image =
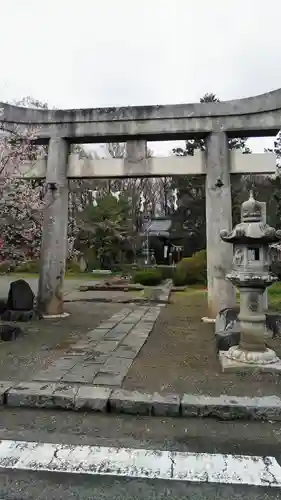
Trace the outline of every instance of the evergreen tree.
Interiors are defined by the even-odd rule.
[[[178,206],[175,216],[178,222],[187,232],[187,236],[185,242],[185,255],[190,255],[197,251],[206,247],[206,227],[205,204],[205,178],[201,175],[195,176],[180,176],[172,178],[172,187],[177,190]],[[206,146],[205,139],[187,139],[184,148],[177,148],[172,151],[177,156],[185,156],[189,155],[193,156],[196,150],[206,151]],[[238,194],[241,190],[241,176],[236,175],[232,183],[232,193],[234,214],[235,218],[240,214],[240,209],[237,202]],[[238,138],[229,138],[228,143],[230,149],[235,149],[242,150],[243,153],[251,153],[250,149],[246,146],[246,139]],[[200,100],[201,103],[214,102],[219,102],[218,97],[212,93],[206,93]]]

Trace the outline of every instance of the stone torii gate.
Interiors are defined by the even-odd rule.
[[[244,99],[215,103],[87,109],[67,110],[43,110],[23,108],[0,103],[4,111],[4,121],[9,125],[16,125],[22,133],[29,127],[38,127],[37,141],[48,146],[48,159],[24,165],[23,175],[30,178],[45,178],[51,199],[45,211],[44,218],[38,298],[38,304],[43,314],[54,315],[63,313],[63,284],[67,245],[68,179],[83,178],[153,177],[175,175],[201,174],[206,176],[207,261],[208,271],[208,294],[209,316],[214,317],[221,308],[234,306],[235,300],[234,288],[224,279],[232,263],[232,255],[227,244],[220,240],[220,228],[230,231],[232,223],[230,174],[241,173],[269,174],[276,171],[275,155],[269,153],[246,155],[228,149],[228,137],[240,137],[275,136],[281,128],[281,89],[269,93]],[[147,158],[147,141],[176,140],[191,138],[206,138],[206,153],[199,152],[192,157]],[[70,143],[98,143],[111,141],[127,143],[127,154],[125,159],[105,159],[95,160],[81,159],[76,155],[69,155]]]

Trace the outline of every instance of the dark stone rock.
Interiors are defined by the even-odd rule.
[[[228,331],[224,332],[222,331],[215,334],[216,345],[217,351],[228,351],[231,347],[239,344],[240,340],[240,331]]]
[[[216,318],[215,331],[215,336],[217,351],[227,351],[231,347],[239,344],[240,338],[240,323],[238,319],[239,307],[233,308],[226,308],[220,311]],[[266,326],[268,331],[272,333],[272,338],[281,337],[281,314],[274,312],[267,311],[265,314],[266,316]]]
[[[3,341],[12,341],[16,339],[19,335],[23,333],[21,329],[18,327],[13,326],[9,325],[0,325],[0,339]]]
[[[234,308],[226,308],[220,311],[216,318],[215,329],[215,336],[217,351],[221,350],[226,351],[231,347],[239,344],[240,338],[240,325],[237,316],[239,312],[239,307]]]
[[[7,304],[6,300],[2,299],[0,299],[0,315],[2,315],[6,309],[7,305]]]
[[[267,311],[266,314],[266,323],[268,330],[272,331],[273,335],[273,338],[280,337],[281,337],[281,314],[276,312],[271,312]]]
[[[43,318],[40,312],[36,310],[20,311],[6,309],[2,315],[2,320],[4,321],[25,322],[37,319],[41,319]]]
[[[29,284],[24,280],[20,279],[11,283],[8,296],[7,305],[7,310],[20,311],[29,311],[33,310],[34,306],[34,300],[35,296]]]

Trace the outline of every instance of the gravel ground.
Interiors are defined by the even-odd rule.
[[[70,316],[66,318],[35,321],[27,323],[18,323],[25,333],[12,342],[0,342],[0,380],[28,380],[35,372],[48,366],[51,362],[64,355],[65,351],[69,348],[69,345],[77,341],[104,320],[108,318],[121,309],[125,305],[110,303],[107,304],[80,302],[65,304],[65,311],[70,312]]]
[[[137,358],[134,362],[123,384],[123,388],[131,390],[135,389],[150,392],[158,391],[165,393],[169,392],[217,395],[226,394],[240,396],[258,396],[280,394],[281,388],[281,377],[277,375],[265,374],[222,374],[216,354],[214,338],[214,325],[201,323],[201,317],[207,314],[206,294],[199,290],[191,293],[174,293],[171,299],[171,303],[163,309],[148,339]],[[270,340],[270,345],[281,358],[281,339]]]

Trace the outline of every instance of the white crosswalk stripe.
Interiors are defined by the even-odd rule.
[[[187,453],[164,450],[104,447],[96,446],[45,443],[24,441],[2,440],[0,444],[0,469],[8,469],[32,471],[62,472],[80,474],[122,476],[132,478],[138,478],[174,480],[201,483],[236,484],[254,486],[281,487],[281,468],[274,457],[247,456],[199,453]]]

